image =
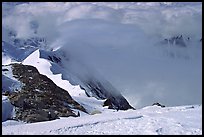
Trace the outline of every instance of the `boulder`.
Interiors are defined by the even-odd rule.
[[[152,106],[156,105],[157,106],[165,107],[165,105],[161,105],[160,103],[156,102],[152,104]]]

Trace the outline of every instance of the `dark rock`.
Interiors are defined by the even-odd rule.
[[[109,83],[106,80],[106,83],[102,83],[98,81],[97,82],[93,80],[88,82],[87,81],[87,86],[89,89],[92,95],[93,96],[99,99],[108,99],[104,102],[104,106],[110,106],[107,108],[112,109],[117,109],[121,110],[134,109],[120,93]],[[90,93],[86,91],[88,95]],[[89,96],[91,96],[90,94]]]
[[[132,109],[136,109],[131,106],[130,105],[125,98],[117,98],[117,100],[113,97],[111,98],[106,99],[106,100],[103,105],[104,106],[108,106],[109,109],[123,110]]]
[[[54,62],[59,63],[57,62],[61,62],[61,58],[56,58],[58,57],[54,56],[53,57]]]
[[[152,106],[157,105],[158,106],[165,107],[165,105],[161,105],[160,103],[156,102],[157,103],[153,103]]]
[[[34,67],[33,66],[18,64],[12,64],[12,71],[14,76],[21,81],[24,85],[20,91],[18,92],[14,92],[10,93],[9,97],[11,104],[15,106],[16,108],[16,115],[15,119],[24,121],[29,122],[37,122],[51,120],[55,119],[59,117],[67,117],[72,116],[77,117],[78,115],[74,113],[72,109],[77,109],[87,113],[84,107],[82,106],[74,100],[72,98],[67,91],[59,87],[51,80],[46,76],[41,74],[39,74],[38,70]],[[51,113],[51,117],[47,114]]]
[[[108,106],[110,109],[112,106],[112,104],[110,99],[106,99],[106,101],[105,101],[103,106]]]
[[[48,59],[53,62],[52,57],[50,56],[48,56]]]
[[[182,35],[177,39],[175,40],[175,44],[178,46],[182,47],[186,47],[186,45],[183,39]]]
[[[185,42],[184,41],[183,36],[181,35],[179,36],[175,36],[168,39],[167,38],[162,41],[161,42],[162,45],[167,45],[165,44],[174,45],[180,47],[187,47]],[[188,41],[190,39],[188,36]]]
[[[89,97],[94,97],[98,99],[110,99],[112,103],[112,105],[108,108],[116,109],[116,108],[120,109],[125,110],[132,108],[133,108],[121,94],[106,80],[102,80],[101,76],[99,80],[98,77],[96,77],[90,74],[90,77],[86,78],[79,76],[77,76],[81,82],[74,82],[72,83],[80,85],[80,88],[85,91],[86,95]],[[62,61],[63,63],[63,60],[69,61],[69,57],[67,57],[67,53],[66,55],[63,51],[54,52],[44,51],[40,51],[40,57],[43,58],[47,59],[53,62],[52,64],[58,65],[62,67],[62,68],[64,67]],[[55,73],[59,73],[61,72],[56,72],[55,70]],[[51,68],[52,70],[52,67]]]
[[[2,71],[10,71],[7,69],[2,69]]]
[[[51,62],[55,63],[59,65],[61,64],[61,57],[58,57],[58,54],[57,56],[55,52],[41,51],[41,55],[40,56],[51,61]],[[47,54],[44,54],[45,53]]]
[[[8,96],[10,95],[10,92],[8,91],[5,91],[1,93],[3,94],[1,95]]]

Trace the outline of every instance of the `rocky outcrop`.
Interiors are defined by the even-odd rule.
[[[14,119],[21,120],[27,122],[37,122],[51,120],[55,119],[59,117],[67,117],[71,116],[78,117],[77,113],[72,110],[73,109],[77,109],[86,112],[85,108],[78,103],[74,100],[72,98],[67,91],[59,87],[51,80],[46,76],[39,73],[37,69],[35,67],[27,65],[17,64],[11,64],[14,77],[24,84],[23,85],[23,86],[19,92],[13,92],[9,94],[9,97],[11,104],[15,106],[16,115]],[[52,114],[49,117],[48,113]]]
[[[97,82],[93,80],[92,81],[88,81],[87,87],[85,88],[84,88],[88,95],[91,94],[97,98],[102,99],[106,99],[103,106],[108,106],[109,109],[125,110],[130,109],[134,109],[122,95],[108,82],[107,81],[104,83],[97,81]]]
[[[121,98],[116,100],[113,96],[112,98],[105,99],[107,100],[105,101],[103,106],[108,106],[109,109],[123,110],[132,109],[136,109],[134,108],[129,104],[125,98]]]
[[[163,105],[157,102],[156,102],[152,104],[152,106],[157,105],[155,106],[165,107],[165,105]]]
[[[120,93],[117,89],[112,86],[111,83],[104,79],[100,76],[99,77],[95,76],[90,73],[89,74],[89,78],[86,77],[86,78],[75,75],[74,76],[78,78],[78,81],[76,82],[77,81],[71,82],[77,85],[80,85],[80,88],[85,91],[86,95],[90,97],[94,97],[98,99],[108,99],[110,103],[109,102],[108,108],[112,109],[116,109],[125,110],[134,108],[128,103],[128,102]],[[69,55],[67,55],[62,51],[55,51],[53,52],[40,50],[40,57],[48,60],[52,62],[53,64],[58,65],[63,68],[64,68],[63,63],[65,62],[69,62],[70,58],[66,57]],[[83,69],[87,69],[85,67],[85,65]],[[66,74],[61,74],[64,75]]]
[[[182,35],[178,36],[175,36],[168,39],[167,38],[162,41],[161,44],[165,44],[178,46],[181,47],[186,47],[186,44]],[[188,37],[187,40],[188,41],[191,39]]]

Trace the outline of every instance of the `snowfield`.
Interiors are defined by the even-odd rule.
[[[186,106],[168,107],[162,108],[158,106],[148,106],[140,109],[134,110],[123,111],[109,110],[105,108],[104,109],[103,113],[93,115],[89,115],[85,114],[80,117],[74,117],[62,118],[52,121],[27,124],[20,122],[15,122],[11,120],[5,121],[7,122],[2,122],[2,135],[18,135],[22,134],[29,135],[44,135],[48,134],[53,135],[92,135],[96,134],[100,135],[104,134],[119,135],[172,135],[202,135],[202,105],[188,105]]]
[[[73,109],[74,113],[81,115],[78,117],[61,117],[55,120],[35,123],[25,123],[21,121],[15,121],[15,108],[11,103],[7,95],[2,94],[2,134],[5,135],[202,135],[202,2],[130,2],[119,3],[111,2],[98,2],[94,3],[88,2],[43,2],[45,3],[38,2],[22,3],[2,2],[2,66],[2,93],[5,91],[16,92],[20,91],[23,85],[13,74],[12,69],[9,64],[14,63],[19,63],[36,67],[40,74],[45,75],[61,88],[67,91],[73,99],[86,109],[87,114],[77,109]],[[101,83],[108,89],[110,82],[128,101],[136,110],[130,109],[125,111],[119,110],[109,109],[103,106],[106,99],[98,99],[92,96],[88,97],[88,89],[86,84],[93,84],[91,80]],[[167,106],[166,107],[154,106],[150,105],[155,102],[159,102]],[[107,90],[113,93],[115,90]]]

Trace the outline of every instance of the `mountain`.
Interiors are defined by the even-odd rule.
[[[99,77],[92,75],[86,67],[87,66],[83,66],[83,69],[88,72],[89,72],[88,75],[82,77],[79,72],[73,71],[73,69],[71,69],[71,72],[68,69],[68,73],[65,67],[65,62],[66,64],[66,65],[70,63],[72,58],[68,58],[65,53],[64,55],[63,53],[64,52],[59,50],[52,52],[51,52],[40,50],[40,57],[46,59],[50,61],[52,66],[51,65],[50,69],[53,73],[57,73],[55,69],[55,68],[62,69],[63,69],[62,78],[66,79],[70,81],[75,85],[80,85],[80,88],[84,90],[85,90],[86,95],[90,97],[95,97],[98,99],[106,99],[110,100],[109,108],[119,109],[122,110],[126,110],[132,108],[126,100],[120,93],[117,89],[112,86],[111,83],[110,83],[101,76],[97,75]],[[68,79],[69,76],[65,75],[72,72],[75,74],[76,79],[70,78],[72,79]],[[75,64],[74,70],[80,68],[80,64]],[[95,70],[91,70],[92,72]],[[29,60],[29,56],[28,59],[26,60]]]
[[[4,72],[3,70],[3,74],[5,77],[9,77],[8,73],[13,75],[12,79],[14,78],[18,80],[21,84],[21,88],[20,88],[15,92],[8,90],[2,92],[6,92],[11,103],[15,108],[15,116],[10,118],[20,120],[27,122],[37,122],[51,120],[58,118],[59,116],[63,117],[64,116],[76,116],[78,115],[74,113],[72,109],[77,109],[87,113],[85,109],[85,108],[78,103],[74,100],[72,98],[67,91],[59,87],[47,77],[39,73],[37,69],[35,67],[26,65],[18,64],[9,64],[11,65],[3,66]],[[49,113],[50,111],[51,115],[50,119],[48,119],[48,111]],[[12,72],[8,72],[9,70],[5,68],[11,68]],[[3,84],[5,83],[3,78],[2,80]]]
[[[2,118],[3,134],[127,134],[202,134],[201,114],[202,104],[202,82],[201,77],[202,69],[202,3],[188,2],[126,2],[122,3],[112,2],[108,3],[104,2],[70,2],[48,3],[2,2]],[[153,103],[159,106],[148,106]]]
[[[11,104],[15,106],[15,119],[21,120],[29,122],[34,122],[48,120],[46,114],[49,110],[54,114],[53,119],[54,119],[60,116],[77,116],[70,109],[68,104],[74,103],[72,108],[79,109],[87,113],[86,108],[83,107],[83,104],[81,105],[72,101],[72,97],[68,94],[70,90],[75,94],[80,91],[73,91],[69,88],[63,89],[54,84],[56,83],[65,84],[61,83],[63,75],[56,81],[56,80],[51,73],[51,79],[55,79],[54,83],[48,78],[50,74],[41,71],[49,71],[52,73],[56,73],[52,66],[55,66],[59,72],[64,69],[58,65],[60,59],[56,57],[55,53],[49,54],[40,50],[37,50],[30,55],[24,60],[22,64],[11,64],[6,66],[1,66],[3,67],[2,76],[2,81],[3,85],[2,92],[5,93],[9,93],[9,97]],[[102,85],[99,80],[97,83],[92,83],[88,81],[86,84],[90,87],[83,87],[80,84],[80,88],[81,92],[85,92],[87,98],[91,96],[91,97],[95,97],[98,99],[109,99],[108,107],[113,109],[117,109],[126,110],[132,108],[124,97],[120,94],[111,94],[113,91],[106,90],[105,86],[111,86],[107,81],[106,85]],[[23,104],[29,107],[25,109],[28,111],[26,111],[21,109]],[[41,75],[35,67],[32,67],[37,65],[37,67],[41,73]],[[30,64],[34,65],[32,66],[22,65],[24,64]],[[72,88],[72,86],[67,79],[67,84],[69,84]],[[50,57],[49,60],[45,59],[46,57]],[[89,89],[89,94],[85,89]],[[61,103],[66,100],[69,102]],[[30,115],[34,113],[38,113],[34,115]],[[40,53],[43,58],[40,58]],[[38,110],[43,109],[43,112]],[[48,76],[43,76],[42,74],[46,75]],[[38,99],[40,101],[34,101]],[[50,103],[46,101],[51,101]],[[36,104],[41,104],[40,106]],[[92,96],[90,95],[92,92]]]

